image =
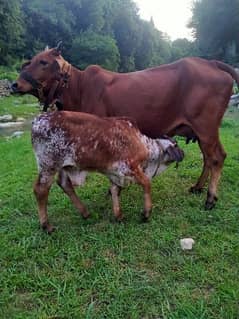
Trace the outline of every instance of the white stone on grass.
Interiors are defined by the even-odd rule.
[[[11,136],[11,138],[20,138],[23,134],[25,132],[21,131],[15,131]]]
[[[196,242],[191,238],[182,238],[184,239],[180,239],[180,243],[182,250],[192,250],[193,244]]]

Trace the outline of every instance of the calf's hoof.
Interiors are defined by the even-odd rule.
[[[149,217],[147,217],[143,214],[142,213],[142,218],[141,219],[142,223],[148,223],[149,221]]]
[[[48,234],[50,234],[56,230],[56,228],[55,227],[51,225],[47,222],[47,223],[42,224],[42,229]]]
[[[141,216],[142,216],[141,219],[142,222],[145,223],[149,222],[150,214],[148,213],[143,212]]]
[[[206,201],[205,206],[205,210],[210,210],[214,208],[215,206],[215,202],[210,202]]]
[[[190,187],[189,192],[193,194],[201,194],[203,190],[203,188],[199,188],[195,186],[191,186],[193,187]]]
[[[124,221],[124,216],[122,212],[121,214],[115,217],[116,222],[120,223]]]
[[[205,205],[205,210],[210,210],[214,208],[218,199],[216,196],[208,194],[208,195]]]

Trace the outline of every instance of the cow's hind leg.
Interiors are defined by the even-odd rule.
[[[132,170],[133,174],[138,184],[139,184],[143,187],[144,191],[144,206],[143,221],[148,221],[149,218],[151,213],[152,208],[151,191],[151,184],[149,179],[144,173],[140,167],[139,166],[133,169]]]
[[[50,224],[48,220],[47,207],[48,197],[49,191],[53,182],[54,176],[54,174],[50,174],[48,171],[47,173],[41,172],[38,177],[34,185],[34,194],[35,194],[38,206],[38,211],[40,223],[42,228],[50,234],[54,231],[54,227]]]
[[[220,178],[225,158],[226,158],[226,154],[219,140],[218,142],[214,148],[213,156],[209,159],[211,168],[211,176],[210,178],[206,203],[204,208],[208,210],[214,207],[217,200],[217,189]]]
[[[70,179],[66,171],[65,172],[64,169],[59,172],[57,182],[58,184],[62,189],[69,197],[76,208],[85,219],[89,217],[90,214],[89,213],[87,209],[82,203],[75,192],[74,188]]]
[[[208,179],[210,172],[210,167],[208,166],[208,162],[206,160],[206,155],[205,155],[201,146],[200,142],[199,140],[199,145],[203,155],[203,169],[201,174],[196,184],[194,185],[190,188],[190,192],[196,194],[200,194],[202,191],[204,186]]]
[[[207,198],[205,205],[205,209],[209,210],[213,208],[214,207],[217,200],[217,189],[224,161],[226,157],[226,154],[218,138],[217,138],[212,142],[214,143],[205,143],[201,142],[201,148],[204,155],[205,164],[204,164],[207,168],[208,172],[210,172],[210,176],[208,189]]]

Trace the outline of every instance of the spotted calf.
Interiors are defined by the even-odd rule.
[[[75,193],[74,186],[83,185],[87,171],[97,171],[107,176],[112,184],[110,188],[113,204],[113,211],[117,220],[122,220],[123,216],[120,208],[119,197],[120,189],[130,182],[135,182],[141,185],[144,191],[144,218],[148,219],[152,208],[151,195],[151,185],[150,180],[161,172],[173,161],[180,162],[183,158],[183,151],[179,149],[175,142],[169,139],[151,139],[141,134],[137,127],[126,118],[102,118],[85,113],[71,112],[64,111],[42,114],[34,120],[32,128],[32,142],[37,161],[39,174],[34,187],[34,192],[37,200],[39,217],[41,226],[50,234],[54,229],[48,221],[47,206],[48,194],[56,174],[58,174],[57,183],[69,197],[84,218],[89,217],[89,212]]]

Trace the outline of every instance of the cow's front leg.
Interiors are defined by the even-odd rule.
[[[114,214],[117,221],[122,221],[124,217],[123,213],[122,212],[120,207],[119,196],[121,189],[120,187],[114,184],[111,184],[110,191],[112,197],[113,209]]]
[[[132,169],[133,174],[138,184],[139,184],[143,187],[144,191],[144,206],[143,221],[148,221],[149,218],[151,213],[152,208],[151,191],[151,184],[149,179],[144,173],[140,166],[137,167]]]
[[[49,191],[51,187],[53,181],[54,175],[52,175],[48,173],[40,173],[35,183],[34,188],[34,193],[36,197],[38,207],[38,211],[40,223],[42,228],[49,234],[53,232],[55,228],[51,225],[50,224],[48,220],[47,207],[48,197]]]
[[[76,208],[85,219],[89,217],[90,215],[90,214],[87,209],[82,203],[75,192],[74,188],[70,179],[66,171],[64,169],[59,172],[57,182],[58,184],[69,197]]]

